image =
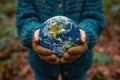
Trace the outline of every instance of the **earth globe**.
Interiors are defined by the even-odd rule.
[[[53,51],[54,54],[59,57],[62,57],[66,50],[74,46],[76,46],[80,44],[80,32],[78,27],[76,23],[71,19],[67,17],[63,16],[56,16],[54,17],[53,17],[45,21],[42,25],[40,29],[40,34],[39,32],[40,40],[40,45]]]

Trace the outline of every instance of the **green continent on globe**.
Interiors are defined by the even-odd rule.
[[[62,45],[62,48],[66,50],[77,45],[78,44],[73,43],[75,42],[68,41],[64,41]]]
[[[60,24],[62,23],[58,23],[57,20],[53,26],[52,24],[49,30],[51,35],[54,39],[58,40],[56,36],[58,35],[56,34],[62,34],[65,30],[66,24],[64,23]]]

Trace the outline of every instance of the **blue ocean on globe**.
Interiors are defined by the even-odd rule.
[[[41,28],[40,29],[40,34],[39,32],[40,38],[40,45],[53,51],[54,54],[59,57],[62,57],[66,50],[72,47],[80,44],[80,32],[78,27],[74,21],[67,17],[63,16],[56,16],[54,17],[53,17],[44,22]]]

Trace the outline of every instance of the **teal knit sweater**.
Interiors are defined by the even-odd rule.
[[[86,72],[91,66],[92,62],[92,58],[93,54],[92,53],[92,49],[95,45],[101,32],[105,25],[103,12],[102,8],[103,8],[101,0],[50,0],[18,0],[17,12],[16,13],[17,26],[18,34],[20,39],[23,44],[24,45],[29,48],[29,62],[34,71],[41,74],[47,74],[57,76],[60,72],[64,74],[63,75],[71,77],[74,76],[86,73]],[[79,28],[84,30],[86,33],[87,37],[88,51],[85,52],[80,58],[75,61],[71,63],[55,65],[49,64],[39,58],[37,54],[32,50],[32,40],[34,31],[41,27],[42,23],[48,19],[49,18],[57,15],[66,16],[72,19],[77,23]]]

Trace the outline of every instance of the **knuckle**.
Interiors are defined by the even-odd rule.
[[[57,58],[50,57],[46,60],[51,61],[55,61],[56,59]]]
[[[71,48],[66,51],[69,53],[73,52],[72,51],[72,48]]]
[[[53,59],[56,59],[56,56],[55,55],[51,55],[52,60]]]
[[[70,57],[71,56],[67,53],[65,53],[67,54],[62,57],[66,59]]]

